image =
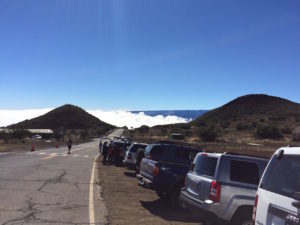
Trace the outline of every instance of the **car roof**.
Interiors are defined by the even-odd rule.
[[[149,145],[146,143],[134,143],[131,145]]]
[[[200,152],[196,155],[200,155],[204,154],[208,156],[209,157],[216,157],[217,158],[223,155],[223,153],[218,153],[204,152]]]
[[[277,154],[279,151],[284,150],[284,154],[299,155],[300,155],[300,147],[292,147],[286,146],[288,147],[282,147],[277,150],[274,154]]]

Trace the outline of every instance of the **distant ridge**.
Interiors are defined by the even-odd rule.
[[[272,122],[281,121],[287,121],[296,118],[300,118],[300,104],[278,97],[271,96],[262,94],[254,94],[250,95],[247,95],[237,98],[222,106],[206,113],[202,116],[194,121],[191,122],[191,124],[196,125],[203,122],[212,123],[218,123],[231,122],[239,120],[245,122],[254,121],[258,122],[264,120],[266,121],[270,119]]]
[[[30,120],[26,120],[22,122],[8,126],[8,128],[15,129],[56,129],[62,127],[66,129],[85,129],[96,128],[96,129],[100,128],[104,130],[109,130],[115,127],[100,120],[94,116],[88,113],[80,107],[69,104],[66,104],[51,111],[43,115]]]
[[[202,141],[214,142],[215,141],[235,143],[256,143],[268,139],[285,141],[289,144],[292,139],[294,129],[300,126],[300,104],[278,97],[261,94],[252,94],[239,97],[215,109],[208,111],[196,119],[188,123],[165,125],[156,126],[149,129],[147,135],[154,138],[159,140],[169,138],[171,133],[179,133],[185,136],[185,141],[197,142]],[[137,129],[134,135],[139,138],[143,139],[146,134]]]
[[[152,116],[156,116],[160,115],[165,116],[175,116],[193,120],[197,118],[207,112],[209,111],[207,110],[148,110],[144,111],[130,111],[133,113],[139,113],[143,112],[145,115]]]

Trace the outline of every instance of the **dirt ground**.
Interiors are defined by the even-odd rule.
[[[144,188],[138,185],[135,172],[124,167],[116,167],[112,165],[102,165],[101,157],[99,157],[98,162],[99,180],[101,185],[106,206],[108,210],[108,218],[109,224],[116,225],[138,225],[143,224],[147,225],[170,224],[190,225],[197,224],[203,225],[201,218],[195,214],[177,209],[172,209],[168,203],[158,198],[153,190]]]

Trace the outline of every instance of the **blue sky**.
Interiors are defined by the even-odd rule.
[[[0,0],[0,109],[53,108],[69,102],[87,109],[117,109],[140,110],[175,109],[213,109],[241,95],[253,93],[263,93],[282,97],[300,103],[300,0],[254,0],[250,1],[172,0],[119,0],[91,1],[81,0]]]

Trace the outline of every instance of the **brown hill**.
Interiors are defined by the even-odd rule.
[[[298,123],[300,120],[300,104],[281,98],[277,97],[260,94],[253,94],[240,97],[220,107],[210,111],[206,113],[202,116],[195,120],[191,122],[191,126],[192,125],[198,126],[204,123],[214,123],[221,124],[234,122],[238,121],[246,123],[253,122],[261,123],[262,122],[277,123],[277,122],[290,124],[294,123]]]
[[[30,120],[26,120],[22,122],[8,126],[8,128],[17,129],[52,129],[54,130],[63,127],[66,129],[94,129],[109,130],[115,127],[102,121],[87,112],[81,108],[73,105],[68,104],[57,108],[43,115]]]
[[[179,133],[185,136],[185,141],[197,142],[201,141],[215,141],[241,143],[264,142],[267,138],[271,142],[279,140],[284,143],[289,143],[292,139],[292,130],[300,125],[300,104],[282,98],[260,94],[253,94],[240,97],[216,109],[209,111],[192,122],[185,124],[177,124],[158,126],[150,128],[146,133],[138,129],[131,135],[142,139],[149,136],[153,139],[168,139],[171,133]]]

